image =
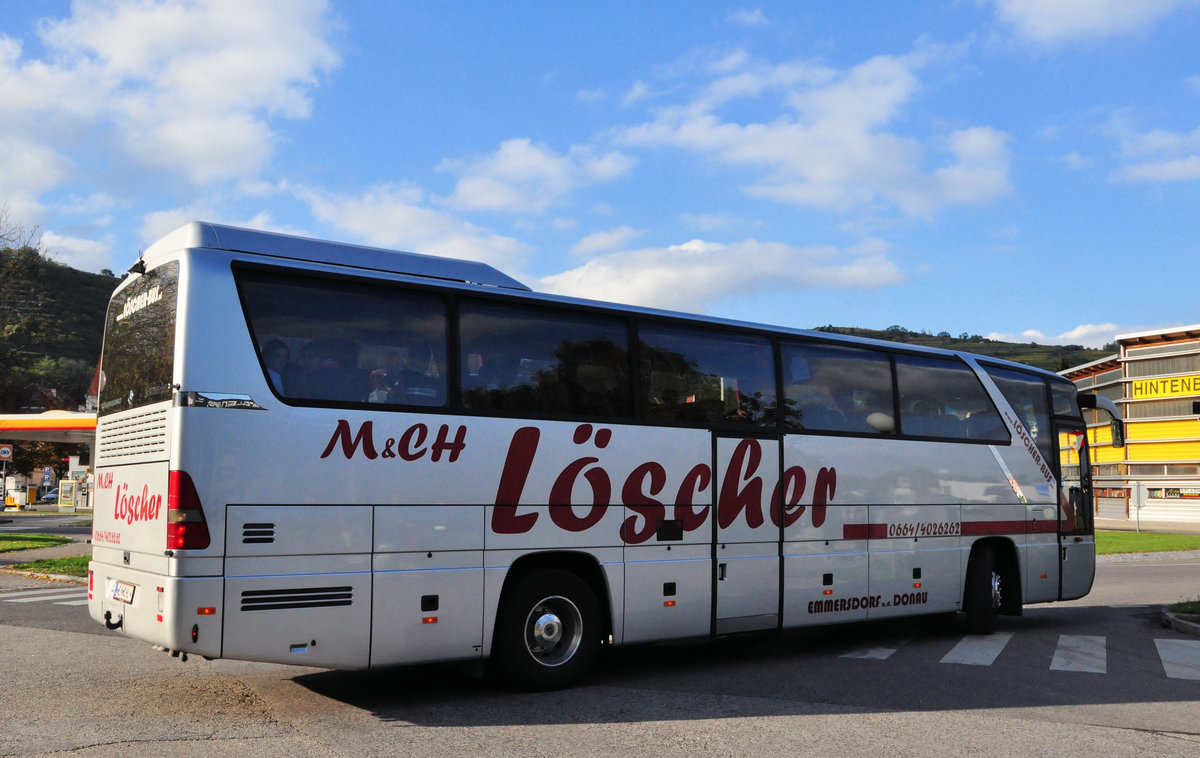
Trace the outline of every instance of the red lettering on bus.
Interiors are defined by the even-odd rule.
[[[762,501],[763,482],[761,478],[754,476],[762,459],[762,450],[757,440],[743,439],[738,444],[731,458],[721,489],[717,511],[718,523],[721,528],[728,528],[744,509],[747,524],[753,529],[763,524]]]
[[[123,521],[130,525],[136,522],[144,522],[153,521],[157,519],[161,510],[163,498],[161,494],[151,495],[148,485],[143,484],[141,492],[135,495],[129,495],[129,484],[119,484],[117,488],[114,506],[114,518],[118,521]]]
[[[516,512],[540,439],[540,430],[536,427],[523,427],[514,432],[503,466],[492,516],[492,531],[498,534],[515,534],[527,532],[532,528],[538,517],[538,513],[529,513],[518,516]]]
[[[697,510],[693,506],[693,498],[701,492],[708,489],[712,481],[712,471],[709,465],[701,463],[692,468],[686,476],[680,486],[675,499],[674,517],[679,523],[683,531],[691,531],[700,527],[707,519],[711,507],[707,505]]]
[[[622,490],[622,501],[635,515],[628,518],[623,522],[620,531],[621,540],[628,544],[639,544],[646,541],[656,532],[658,523],[665,519],[665,507],[651,496],[659,494],[665,487],[667,476],[665,468],[657,462],[646,462],[636,467],[629,475]],[[644,520],[641,529],[635,528],[639,516]]]
[[[330,455],[334,449],[336,443],[340,442],[343,454],[348,459],[352,459],[361,444],[365,456],[369,459],[373,460],[378,457],[373,440],[373,422],[369,421],[363,422],[355,436],[351,439],[349,422],[344,419],[339,419],[336,429],[320,458],[324,459]]]
[[[801,466],[789,467],[784,473],[780,485],[776,486],[771,503],[771,511],[772,521],[775,525],[787,527],[793,524],[802,516],[806,509],[804,505],[799,504],[806,487],[806,472]]]

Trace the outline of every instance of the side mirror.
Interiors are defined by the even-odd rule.
[[[1112,418],[1110,425],[1112,442],[1112,446],[1116,448],[1121,448],[1125,447],[1125,433],[1123,421],[1119,418]]]
[[[1120,448],[1125,447],[1125,433],[1123,421],[1120,411],[1114,402],[1110,398],[1088,393],[1078,393],[1078,400],[1081,408],[1099,410],[1108,414],[1111,419],[1110,427],[1113,447]]]

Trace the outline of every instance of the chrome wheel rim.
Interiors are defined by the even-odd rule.
[[[541,665],[552,667],[564,664],[574,656],[582,642],[582,616],[578,608],[570,599],[560,596],[549,596],[537,602],[527,615],[524,632],[525,646],[531,657]]]

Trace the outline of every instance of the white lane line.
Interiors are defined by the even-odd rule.
[[[1200,640],[1158,639],[1154,639],[1166,676],[1170,678],[1200,680]]]
[[[939,662],[983,666],[991,666],[1012,638],[1012,632],[1002,632],[989,635],[974,635],[966,637],[942,658]]]
[[[1092,673],[1106,673],[1106,638],[1102,636],[1076,635],[1060,635],[1058,644],[1050,668],[1052,670]]]

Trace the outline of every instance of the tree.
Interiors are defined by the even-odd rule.
[[[47,465],[52,468],[52,480],[55,484],[68,473],[67,464],[63,459],[75,455],[86,454],[87,446],[79,443],[60,443],[29,441],[13,442],[13,460],[9,463],[8,470],[10,474],[28,474],[37,482],[41,482],[40,473]]]
[[[6,204],[0,207],[0,246],[11,248],[37,248],[40,244],[40,233],[38,227],[27,228],[12,219],[8,206]]]

